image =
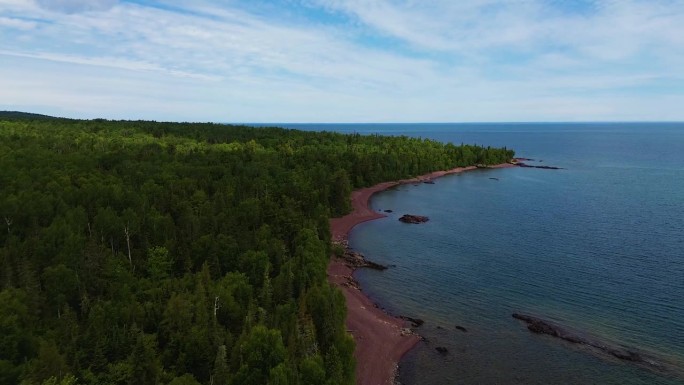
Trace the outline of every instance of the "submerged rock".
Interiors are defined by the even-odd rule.
[[[422,319],[409,317],[407,316],[400,316],[399,318],[410,322],[413,327],[419,327],[424,324],[424,321]]]
[[[592,336],[583,334],[550,321],[544,320],[540,318],[524,314],[514,313],[513,318],[526,322],[528,330],[534,333],[545,334],[562,339],[569,342],[588,346],[622,360],[644,365],[652,369],[659,369],[663,366],[650,358],[646,357],[635,349],[622,346],[614,345],[607,341],[601,341],[597,338]]]
[[[436,351],[443,355],[445,355],[449,353],[448,349],[445,347],[439,346],[435,348]]]

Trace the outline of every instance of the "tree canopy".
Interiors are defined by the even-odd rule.
[[[501,163],[513,157],[512,150],[448,144],[417,138],[318,132],[212,124],[53,119],[49,117],[11,114],[0,118],[0,352],[0,384],[354,384],[353,341],[344,328],[345,308],[343,295],[327,283],[325,271],[331,251],[329,218],[349,211],[349,194],[355,188],[457,166]]]

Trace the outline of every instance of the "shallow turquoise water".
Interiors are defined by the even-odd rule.
[[[684,124],[641,124],[352,125],[308,126],[303,128],[430,137],[443,141],[514,147],[518,155],[536,159],[535,163],[562,166],[565,170],[515,169],[481,170],[438,179],[434,185],[407,185],[378,194],[371,200],[375,210],[393,209],[390,217],[356,226],[349,243],[374,261],[395,266],[383,272],[363,270],[356,274],[366,292],[391,312],[425,319],[426,324],[417,330],[429,340],[404,358],[399,378],[403,384],[588,384],[684,384],[684,254]],[[668,365],[671,374],[656,373],[556,339],[530,334],[524,325],[510,317],[512,312],[531,313],[594,335],[611,342],[638,348]],[[396,220],[404,213],[427,215],[431,221],[422,225],[406,225]],[[433,349],[437,346],[447,347],[451,353],[443,357]],[[466,334],[454,328],[455,324],[468,328]]]

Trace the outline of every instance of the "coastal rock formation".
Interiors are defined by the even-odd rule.
[[[387,266],[382,265],[368,260],[360,253],[353,251],[349,249],[346,249],[342,257],[347,265],[354,268],[359,268],[364,267],[382,271],[387,269]]]
[[[528,324],[528,330],[534,333],[541,334],[546,334],[574,343],[582,343],[582,338],[560,326],[536,317],[515,313],[512,316],[517,319],[524,321]]]
[[[539,166],[535,165],[531,165],[524,162],[531,161],[529,162],[534,161],[536,160],[529,158],[513,158],[509,163],[513,165],[525,168],[550,169],[555,170],[564,169],[560,167],[551,166],[547,166],[543,165]],[[539,160],[540,163],[543,160]]]
[[[335,246],[336,245],[344,250],[341,255],[337,255],[344,263],[346,265],[353,269],[357,269],[361,267],[366,267],[370,269],[381,270],[387,270],[387,266],[382,265],[366,259],[363,254],[353,250],[349,247],[349,243],[345,240],[334,242]]]
[[[430,219],[429,218],[425,216],[414,215],[410,214],[406,214],[399,218],[399,221],[406,223],[414,224],[418,224],[426,222]]]
[[[600,341],[589,335],[585,335],[543,319],[528,315],[513,313],[513,318],[526,322],[530,331],[534,333],[545,334],[573,343],[589,346],[619,359],[643,365],[652,369],[659,369],[663,367],[654,360],[639,352],[635,349],[621,346],[613,345],[605,341]]]
[[[413,327],[419,327],[424,324],[424,321],[422,319],[409,317],[407,316],[401,316],[398,318],[400,318],[406,321],[409,321]]]
[[[520,162],[516,164],[518,165],[517,166],[525,168],[529,168],[546,169],[557,170],[562,169],[561,167],[549,166],[535,166]]]
[[[345,277],[346,281],[342,283],[342,285],[356,290],[361,290],[359,283],[351,276],[347,276],[349,277]]]

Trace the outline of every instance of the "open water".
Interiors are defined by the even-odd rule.
[[[684,384],[684,123],[626,123],[540,124],[285,125],[302,129],[429,137],[446,142],[502,146],[515,149],[518,156],[536,159],[530,164],[560,166],[563,170],[516,168],[475,171],[437,179],[435,184],[405,185],[376,195],[372,200],[373,209],[394,211],[388,217],[359,225],[351,232],[350,245],[374,261],[393,266],[385,271],[359,270],[356,275],[366,293],[390,312],[425,319],[425,324],[416,330],[428,340],[407,355],[401,364],[399,380],[402,384]],[[530,333],[524,324],[510,317],[513,312],[532,314],[595,336],[602,341],[636,348],[663,364],[666,370],[649,370],[558,339]],[[396,219],[406,213],[430,216],[430,221],[421,225],[406,225]],[[450,351],[444,356],[434,349],[440,345]],[[455,328],[456,324],[466,328],[466,333]]]

